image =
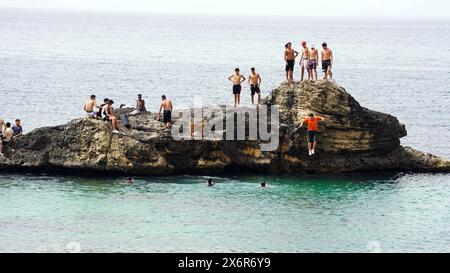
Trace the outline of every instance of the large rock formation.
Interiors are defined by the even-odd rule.
[[[342,172],[383,170],[433,172],[450,172],[450,161],[400,145],[400,138],[406,135],[406,129],[395,117],[363,108],[356,100],[341,87],[327,81],[313,82],[309,81],[292,85],[283,84],[263,100],[264,105],[275,105],[279,108],[280,125],[279,147],[271,151],[264,151],[260,149],[262,141],[249,139],[247,130],[245,140],[228,141],[207,138],[194,140],[174,140],[170,131],[150,113],[130,117],[131,128],[119,134],[113,134],[110,123],[100,120],[89,118],[76,119],[64,125],[37,129],[14,141],[8,147],[4,157],[0,159],[0,169],[13,171],[17,170],[81,172],[94,171],[98,174],[113,172],[145,175],[150,174],[203,173],[231,171],[270,172]],[[326,118],[320,127],[319,145],[315,156],[307,156],[306,129],[298,127],[301,121],[310,111]],[[206,116],[203,120],[203,124],[211,121],[224,120],[223,136],[229,130],[233,130],[229,125],[230,117],[225,115],[225,108],[221,107],[213,116]],[[174,114],[174,120],[179,122],[184,113],[179,112]],[[249,117],[237,115],[236,120],[244,119],[248,126]],[[117,112],[127,113],[133,109],[121,109]],[[193,125],[195,130],[203,127],[201,123]],[[240,111],[252,111],[249,107]],[[208,108],[204,108],[202,112],[207,112]]]

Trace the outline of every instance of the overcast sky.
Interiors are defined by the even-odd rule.
[[[189,13],[212,14],[245,14],[264,15],[333,16],[373,16],[406,17],[450,17],[450,0],[316,0],[283,0],[279,1],[269,0],[149,0],[26,0],[0,0],[0,7],[44,8],[87,10],[122,11],[157,13]]]

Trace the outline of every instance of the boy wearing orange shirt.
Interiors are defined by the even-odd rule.
[[[308,144],[309,156],[311,156],[315,154],[315,149],[317,144],[318,124],[319,121],[324,121],[324,118],[319,116],[316,117],[313,113],[310,113],[308,118],[307,116],[302,122],[301,121],[300,128],[302,127],[304,123],[307,123],[307,138]]]

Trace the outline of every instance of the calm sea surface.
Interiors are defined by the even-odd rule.
[[[137,93],[143,93],[149,110],[156,111],[161,94],[169,95],[177,109],[188,107],[196,96],[209,104],[232,103],[231,85],[226,78],[239,66],[246,76],[253,65],[263,77],[262,91],[265,96],[284,79],[283,45],[290,40],[298,50],[301,39],[320,45],[325,40],[335,53],[335,77],[363,106],[396,115],[408,130],[408,136],[401,140],[403,144],[450,158],[450,20],[353,19],[233,17],[219,16],[209,17],[77,12],[8,10],[0,10],[0,117],[9,121],[21,118],[26,132],[38,127],[61,124],[82,115],[82,105],[91,94],[112,98],[118,103],[133,104]],[[239,176],[218,177],[213,188],[205,187],[205,177],[192,176],[149,178],[137,178],[134,185],[125,185],[120,178],[90,180],[72,177],[0,174],[0,251],[150,251],[162,252],[179,251],[287,251],[291,252],[342,251],[427,251],[450,252],[450,175],[414,174],[363,174],[332,176],[295,176],[291,177]],[[243,104],[251,104],[248,88],[244,85]],[[268,181],[270,188],[262,190],[258,186],[262,180]],[[299,77],[298,66],[294,76]]]

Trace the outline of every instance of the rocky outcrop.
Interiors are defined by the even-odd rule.
[[[81,118],[60,126],[39,128],[14,141],[9,145],[4,157],[0,159],[0,169],[13,171],[18,170],[36,171],[93,172],[100,174],[115,172],[144,175],[151,174],[170,174],[213,173],[232,171],[268,172],[276,173],[281,172],[332,172],[373,171],[384,170],[430,172],[450,172],[450,161],[400,145],[400,138],[406,135],[406,129],[395,117],[361,107],[357,101],[341,87],[327,81],[308,81],[290,86],[284,83],[263,100],[263,104],[269,106],[275,105],[279,108],[280,126],[279,144],[276,149],[268,151],[261,150],[262,140],[249,138],[249,130],[246,130],[245,139],[232,141],[210,138],[197,134],[209,122],[223,121],[223,128],[218,135],[225,136],[230,129],[236,134],[237,129],[229,126],[230,119],[242,120],[248,124],[250,118],[245,115],[227,116],[226,108],[222,106],[214,110],[214,115],[204,117],[191,128],[185,126],[179,128],[190,132],[192,128],[197,131],[194,139],[189,139],[192,135],[188,133],[188,139],[178,141],[173,138],[173,132],[156,119],[155,115],[150,113],[130,117],[131,129],[127,129],[119,134],[113,134],[110,123],[92,118]],[[323,116],[325,120],[320,127],[319,145],[315,156],[307,156],[306,130],[299,127],[302,118],[311,112]],[[173,114],[175,123],[179,123],[189,112],[178,112]],[[250,112],[255,108],[241,108],[240,111]],[[133,109],[121,109],[117,112],[126,113]],[[211,107],[196,110],[206,113]]]

